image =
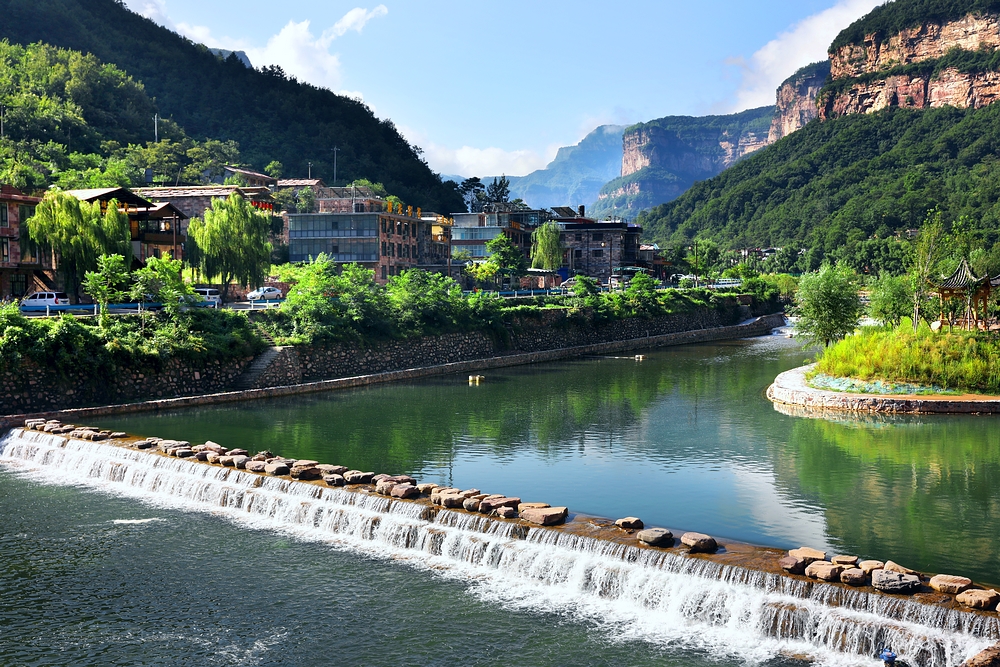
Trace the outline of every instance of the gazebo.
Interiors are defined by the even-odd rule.
[[[988,277],[977,277],[964,258],[958,267],[951,276],[943,277],[939,282],[930,284],[938,291],[941,309],[940,320],[942,324],[946,321],[951,325],[958,324],[961,328],[969,330],[984,328],[987,324],[987,307],[994,281],[1000,286],[1000,276],[993,280]],[[964,312],[961,317],[956,319],[954,310],[949,310],[947,321],[945,317],[945,307],[946,301],[953,305],[952,299],[961,298],[964,305]]]

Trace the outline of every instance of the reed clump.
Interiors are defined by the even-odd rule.
[[[866,329],[827,348],[819,358],[816,371],[831,376],[935,386],[950,390],[962,390],[981,393],[1000,394],[1000,338],[993,334],[981,332],[934,332],[925,326],[916,333],[904,326],[894,330]]]

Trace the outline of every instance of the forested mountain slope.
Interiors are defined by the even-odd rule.
[[[307,162],[313,162],[313,173],[333,182],[333,147],[338,146],[338,178],[341,182],[363,177],[384,183],[389,191],[418,206],[445,212],[463,210],[461,197],[425,165],[418,149],[407,143],[389,119],[379,121],[363,103],[286,77],[279,69],[260,71],[246,68],[235,56],[223,61],[202,47],[126,9],[114,0],[0,0],[0,36],[20,45],[40,41],[93,54],[103,61],[115,64],[144,85],[160,114],[177,122],[193,138],[238,141],[242,159],[261,170],[271,159],[283,162],[287,175],[305,175]],[[147,141],[152,139],[152,119],[149,120]]]
[[[901,230],[917,228],[936,207],[949,222],[966,216],[969,226],[980,231],[990,245],[997,242],[1000,223],[1000,104],[977,109],[938,108],[925,110],[891,109],[872,114],[854,114],[824,122],[814,121],[798,132],[751,156],[714,178],[699,183],[677,200],[645,212],[639,219],[647,235],[663,244],[682,244],[699,235],[735,248],[791,245],[810,249],[811,265],[816,265],[823,257],[852,259],[885,251],[885,240]]]

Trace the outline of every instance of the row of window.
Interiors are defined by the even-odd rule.
[[[390,257],[411,258],[416,259],[418,255],[416,245],[387,242],[382,242],[381,247],[381,255],[384,257]]]
[[[23,223],[29,218],[33,216],[35,211],[36,206],[26,205],[18,205],[18,220]],[[8,228],[10,224],[8,205],[5,203],[0,203],[0,228]]]
[[[289,261],[307,261],[321,254],[328,254],[334,261],[343,262],[375,262],[378,258],[378,248],[376,240],[344,239],[337,241],[318,239],[291,239],[289,246]]]

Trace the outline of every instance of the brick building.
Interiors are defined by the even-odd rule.
[[[557,214],[555,220],[562,230],[561,239],[566,251],[564,261],[570,275],[582,273],[606,283],[613,274],[620,274],[625,267],[635,267],[640,260],[639,250],[642,227],[634,224],[621,221],[598,221],[585,217],[582,205],[577,211],[567,207],[557,207],[552,210]]]
[[[125,188],[102,188],[96,189],[68,190],[66,193],[88,203],[99,202],[106,204],[112,201],[117,201],[120,211],[128,216],[133,257],[142,262],[151,257],[159,258],[168,255],[175,259],[183,259],[183,249],[186,238],[187,216],[178,208],[169,202],[153,203]]]
[[[19,298],[30,292],[54,287],[51,260],[51,256],[45,256],[28,238],[24,223],[33,213],[41,198],[26,196],[13,186],[4,185],[0,187],[0,298]]]

